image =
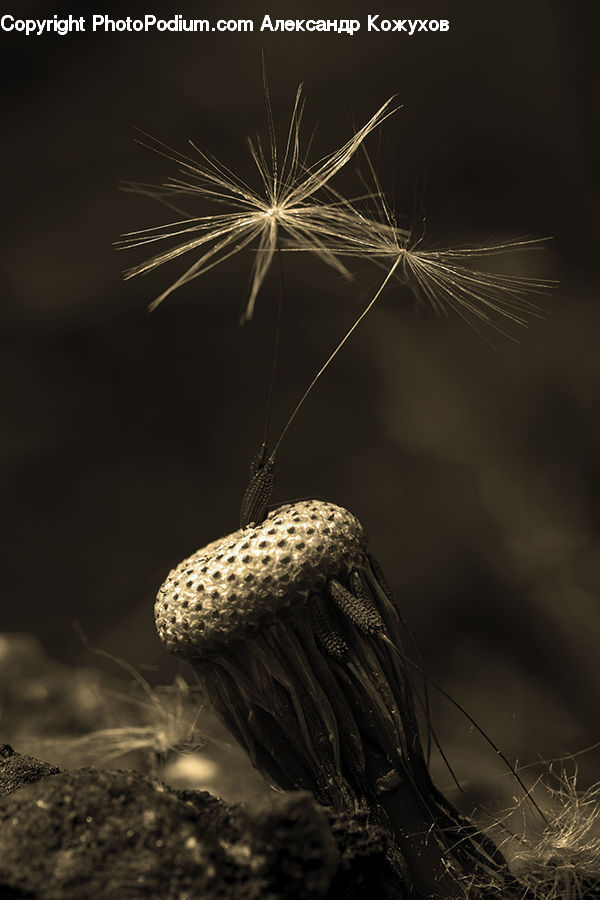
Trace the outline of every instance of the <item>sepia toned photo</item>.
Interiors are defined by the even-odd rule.
[[[135,3],[126,8],[87,10],[32,2],[0,11],[4,183],[0,379],[3,535],[0,635],[0,897],[49,900],[262,900],[360,898],[367,900],[581,900],[600,896],[600,427],[598,271],[600,88],[596,48],[600,18],[594,4],[536,1],[492,7],[461,0],[404,6],[183,3],[165,10]]]

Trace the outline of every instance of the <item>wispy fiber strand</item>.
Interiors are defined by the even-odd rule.
[[[269,150],[265,152],[260,138],[248,139],[248,146],[262,182],[262,192],[251,187],[238,175],[190,141],[196,156],[180,155],[163,143],[148,136],[147,146],[179,164],[181,177],[171,179],[159,188],[133,183],[126,186],[128,190],[149,195],[173,205],[181,197],[214,201],[232,208],[232,212],[197,217],[189,215],[175,222],[126,234],[118,244],[123,250],[173,240],[175,245],[126,271],[125,278],[146,273],[191,251],[200,250],[201,254],[189,268],[152,302],[150,309],[155,308],[172,292],[252,244],[256,251],[252,272],[250,292],[243,318],[252,318],[257,296],[273,260],[281,230],[294,246],[303,246],[342,274],[349,275],[348,271],[327,246],[327,242],[343,245],[353,225],[353,212],[338,195],[328,189],[330,180],[349,162],[367,136],[397,109],[391,98],[339,149],[308,166],[300,146],[300,130],[304,104],[301,85],[297,92],[283,154],[279,152],[272,121],[269,115]]]

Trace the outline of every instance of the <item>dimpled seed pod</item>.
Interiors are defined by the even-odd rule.
[[[159,592],[155,608],[157,631],[170,652],[187,660],[201,676],[217,713],[248,753],[254,765],[279,789],[311,791],[318,802],[349,813],[368,810],[393,833],[411,880],[426,897],[463,898],[468,877],[471,897],[485,896],[474,891],[473,871],[482,885],[501,879],[505,897],[512,897],[510,877],[500,852],[462,819],[433,785],[424,759],[402,645],[402,620],[380,567],[370,555],[361,524],[349,511],[327,502],[310,500],[287,504],[272,511],[260,525],[251,525],[204,547],[172,570]]]
[[[361,526],[349,512],[337,506],[319,501],[308,501],[279,507],[259,526],[242,529],[199,550],[171,572],[159,592],[156,605],[156,624],[160,636],[170,652],[185,658],[203,658],[206,652],[243,641],[260,630],[262,626],[277,622],[286,612],[305,608],[311,593],[325,590],[328,578],[345,577],[357,566],[364,565],[366,548]]]

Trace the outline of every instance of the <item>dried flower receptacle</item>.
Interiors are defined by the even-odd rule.
[[[332,504],[314,500],[284,505],[271,512],[263,523],[242,529],[198,551],[169,574],[156,599],[156,623],[160,637],[171,652],[189,661],[203,678],[215,708],[258,768],[280,789],[309,789],[320,803],[345,811],[369,810],[392,829],[413,880],[425,896],[464,897],[464,878],[476,869],[483,879],[506,877],[507,897],[511,881],[500,853],[457,814],[432,783],[422,751],[411,689],[404,665],[401,618],[378,565],[370,555],[362,526],[348,511]]]

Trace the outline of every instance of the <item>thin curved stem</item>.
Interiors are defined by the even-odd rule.
[[[374,296],[357,319],[338,344],[316,374],[298,402],[286,424],[271,454],[271,458],[274,459],[279,447],[305,401],[322,375],[372,308],[386,286],[403,257],[403,253],[400,253]]]

